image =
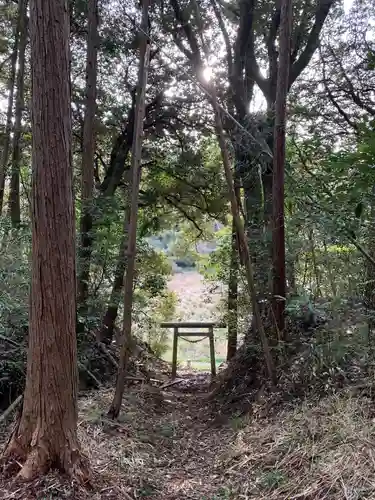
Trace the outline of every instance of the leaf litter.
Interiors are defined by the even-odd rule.
[[[216,419],[207,397],[207,386],[202,377],[192,373],[185,375],[183,392],[178,389],[179,385],[168,387],[162,392],[157,386],[145,383],[128,387],[123,402],[122,412],[117,422],[110,420],[105,416],[114,392],[109,388],[81,396],[78,429],[82,449],[89,458],[94,472],[94,480],[91,488],[85,488],[67,479],[62,479],[58,473],[51,473],[30,484],[23,484],[2,480],[0,499],[28,500],[33,499],[106,500],[133,499],[174,500],[358,500],[375,498],[375,405],[368,395],[351,395],[349,391],[319,399],[284,405],[267,417],[262,409],[263,403],[254,404],[251,414],[229,417],[225,420]],[[197,389],[197,378],[202,382],[202,390]],[[192,391],[188,392],[190,376]]]

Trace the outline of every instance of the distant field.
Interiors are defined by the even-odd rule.
[[[214,320],[219,322],[221,320],[220,307],[221,294],[222,290],[219,286],[215,291],[211,293],[210,287],[205,284],[202,276],[196,271],[190,271],[188,272],[178,273],[173,276],[169,284],[169,289],[175,292],[179,298],[179,302],[177,310],[176,320],[183,321],[210,321]],[[210,370],[209,344],[208,338],[198,343],[192,343],[179,339],[178,348],[178,361],[183,367],[189,359],[193,368],[200,370]],[[226,354],[226,342],[227,334],[226,329],[217,329],[215,332],[215,350],[216,364],[218,365],[225,360]],[[169,347],[163,358],[167,361],[171,362],[172,358],[172,331],[169,338]]]
[[[202,360],[194,361],[191,362],[191,367],[196,370],[203,371],[210,371],[211,367],[210,360],[208,357],[206,360]],[[221,363],[225,362],[225,358],[215,358],[216,363],[216,367],[218,367]]]

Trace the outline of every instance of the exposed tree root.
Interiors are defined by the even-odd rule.
[[[92,473],[90,468],[88,459],[77,448],[67,449],[61,449],[58,455],[50,450],[47,444],[40,439],[36,443],[32,442],[28,450],[21,444],[14,434],[10,440],[3,454],[2,460],[3,472],[7,477],[15,475],[18,480],[25,481],[31,481],[46,474],[52,469],[56,469],[74,479],[82,485],[89,486],[92,482]]]

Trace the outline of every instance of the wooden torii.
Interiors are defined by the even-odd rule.
[[[208,338],[209,339],[210,353],[211,372],[212,378],[216,376],[215,350],[214,347],[214,328],[223,328],[225,325],[212,322],[165,322],[160,325],[163,328],[174,329],[173,338],[172,361],[172,379],[176,379],[177,369],[177,357],[178,337],[201,337],[201,340]],[[203,329],[207,331],[197,331],[193,329]]]

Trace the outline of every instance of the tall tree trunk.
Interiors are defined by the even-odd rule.
[[[255,285],[254,272],[252,261],[243,221],[240,214],[240,204],[235,181],[237,175],[233,176],[228,150],[226,142],[220,107],[214,85],[208,85],[208,91],[213,109],[215,122],[215,129],[223,163],[225,177],[227,185],[232,215],[237,235],[239,256],[244,264],[249,295],[252,301],[253,313],[263,350],[267,373],[272,383],[276,384],[276,376],[271,351],[264,327],[258,302],[257,290]],[[207,61],[209,57],[209,53],[203,37],[203,24],[198,4],[196,1],[195,6],[198,27],[200,31],[201,39]]]
[[[20,26],[22,14],[21,5],[19,2],[17,22],[14,29],[14,45],[10,61],[10,72],[8,82],[8,99],[5,132],[4,146],[1,158],[0,173],[0,215],[2,211],[4,199],[5,182],[7,173],[11,141],[12,121],[13,113],[14,91],[15,87],[16,69],[18,49]]]
[[[225,140],[225,136],[220,113],[220,109],[217,100],[215,89],[211,88],[211,99],[215,116],[215,123],[218,140],[223,162],[225,175],[229,193],[232,214],[236,228],[239,245],[241,246],[244,263],[249,294],[252,301],[253,312],[255,319],[256,325],[261,341],[268,375],[273,383],[276,383],[276,379],[273,362],[268,340],[265,332],[259,307],[250,252],[245,233],[244,226],[239,211],[238,201],[236,196],[228,152]]]
[[[292,0],[282,0],[281,7],[280,32],[279,41],[279,63],[277,81],[275,112],[274,145],[273,180],[272,184],[273,214],[272,234],[273,252],[273,307],[276,324],[280,337],[284,338],[285,324],[286,275],[285,266],[285,238],[284,215],[284,181],[285,159],[286,109],[286,101],[289,84],[290,51],[292,22]]]
[[[128,241],[129,223],[129,213],[127,209],[128,203],[128,199],[126,199],[124,219],[124,232],[121,240],[117,262],[112,289],[108,306],[103,318],[101,328],[98,334],[98,340],[110,344],[113,338],[115,322],[117,318],[119,305],[121,300],[121,292],[123,287],[124,277],[127,262],[126,253]]]
[[[371,312],[371,316],[370,326],[372,330],[375,322],[373,315],[375,310],[375,265],[368,259],[366,259],[366,283],[364,293],[364,301],[367,308]],[[371,257],[375,258],[375,184],[372,189],[372,196],[370,212],[370,223],[368,231],[368,245],[369,253]]]
[[[15,116],[13,142],[12,163],[10,187],[9,200],[9,210],[12,226],[15,228],[19,227],[21,220],[20,193],[20,172],[21,150],[22,119],[24,107],[24,85],[25,63],[25,55],[28,36],[27,15],[27,0],[19,0],[20,18],[20,24],[18,64],[17,79],[16,85],[17,89],[16,93]]]
[[[315,286],[315,296],[318,297],[322,295],[321,291],[320,282],[320,275],[316,258],[314,239],[314,233],[312,228],[309,234],[309,237],[311,256],[312,269],[311,276],[314,276]]]
[[[142,140],[143,132],[143,122],[145,114],[145,95],[147,82],[150,53],[150,46],[148,38],[146,34],[149,28],[149,21],[148,12],[150,0],[143,0],[142,5],[142,20],[140,34],[140,63],[139,67],[136,111],[132,152],[131,177],[131,196],[129,226],[129,233],[127,259],[127,265],[124,286],[124,315],[123,324],[122,341],[116,385],[114,397],[108,413],[111,418],[117,418],[119,414],[125,385],[125,376],[132,345],[131,338],[133,297],[133,285],[135,269],[136,251],[136,240],[138,217],[138,202],[141,173]]]
[[[264,228],[263,241],[263,252],[262,256],[263,274],[263,286],[268,297],[272,289],[273,277],[273,226],[272,222],[273,218],[273,156],[275,145],[273,130],[275,126],[275,110],[274,105],[269,103],[265,122],[266,130],[273,131],[266,136],[266,143],[270,152],[272,152],[272,156],[265,156],[263,161],[262,168],[263,209]],[[269,317],[269,309],[265,302],[264,307],[268,308],[262,312]]]
[[[79,306],[85,310],[88,296],[90,269],[90,264],[92,249],[92,204],[94,181],[95,129],[97,73],[98,29],[98,0],[89,0],[88,5],[88,28],[87,49],[86,72],[86,93],[85,112],[83,130],[82,170],[81,179],[81,209],[80,230],[81,240],[79,250],[79,267],[78,290],[77,290]]]
[[[52,467],[85,480],[89,477],[89,470],[79,451],[77,432],[77,365],[75,289],[75,247],[73,177],[71,146],[71,120],[69,70],[69,20],[67,0],[31,0],[30,5],[30,29],[32,68],[32,127],[33,147],[32,278],[29,343],[25,392],[22,413],[13,435],[5,452],[6,456],[14,457],[25,462],[18,475],[28,480],[45,473]]]
[[[241,176],[244,193],[244,205],[246,216],[246,232],[249,244],[252,250],[254,273],[255,278],[258,285],[258,294],[261,298],[266,291],[262,286],[264,282],[264,260],[263,235],[264,231],[263,200],[261,176],[257,165],[254,165],[249,157],[251,153],[241,151],[237,151],[236,156],[236,164],[240,165],[237,169]],[[236,149],[243,148],[240,142]]]
[[[262,177],[257,165],[250,159],[251,151],[247,150],[244,154],[245,147],[240,143],[234,146],[236,153],[236,172],[239,172],[242,181],[244,196],[245,222],[246,234],[248,244],[251,249],[252,261],[254,272],[254,279],[257,285],[257,300],[261,315],[264,319],[266,315],[267,304],[266,300],[269,294],[270,256],[270,244],[266,243],[264,199]],[[253,342],[256,330],[255,317],[253,313],[252,321],[246,329],[245,342]]]
[[[232,223],[231,248],[231,252],[229,276],[228,289],[228,332],[227,355],[227,361],[230,361],[235,354],[237,349],[238,321],[238,260],[237,237],[236,227],[234,221]]]

